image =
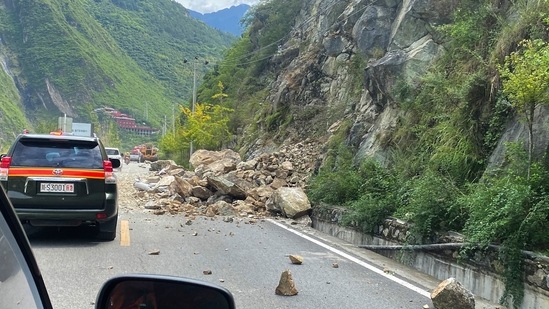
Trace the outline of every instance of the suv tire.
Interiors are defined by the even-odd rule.
[[[107,241],[112,241],[116,238],[117,218],[115,218],[111,220],[100,224],[98,233],[96,237],[97,239]]]

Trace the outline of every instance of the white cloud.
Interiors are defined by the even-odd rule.
[[[206,13],[215,12],[223,9],[228,8],[242,4],[254,5],[260,2],[262,0],[174,0],[183,5],[185,8],[202,13]]]

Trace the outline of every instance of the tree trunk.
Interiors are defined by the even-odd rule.
[[[527,117],[528,135],[528,152],[527,173],[527,179],[530,179],[531,168],[533,152],[534,143],[533,140],[533,127],[536,104],[535,103],[531,103],[530,105],[529,103],[529,108]]]

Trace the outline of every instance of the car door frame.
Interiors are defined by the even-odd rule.
[[[34,301],[39,308],[49,309],[53,308],[41,273],[36,260],[34,256],[27,237],[11,203],[8,198],[4,189],[0,186],[0,211],[1,214],[0,223],[4,232],[4,236],[10,246],[13,253],[19,264],[33,297]],[[6,224],[7,229],[4,228]]]

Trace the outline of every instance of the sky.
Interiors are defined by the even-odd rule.
[[[218,11],[223,9],[228,8],[242,4],[254,5],[260,2],[262,0],[176,0],[176,2],[182,4],[185,8],[202,13],[209,13]]]

